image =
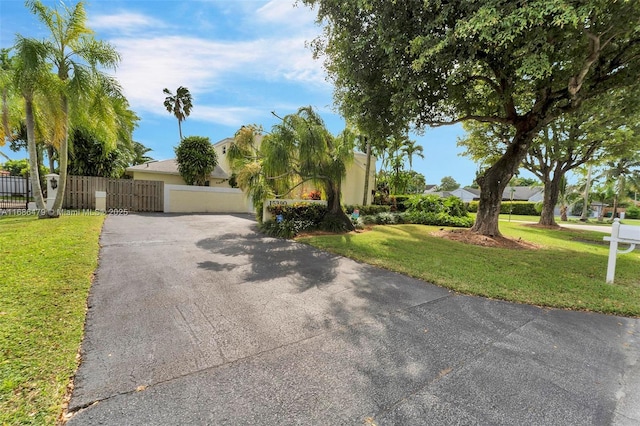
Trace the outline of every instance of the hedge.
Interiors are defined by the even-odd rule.
[[[503,201],[501,204],[500,213],[505,214],[509,214],[511,209],[511,214],[516,215],[520,215],[539,216],[540,214],[536,209],[536,203],[532,202],[520,201]],[[479,201],[472,201],[467,204],[467,211],[475,213],[477,212]]]

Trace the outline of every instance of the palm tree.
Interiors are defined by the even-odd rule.
[[[415,140],[407,139],[403,142],[402,151],[406,154],[410,168],[410,172],[412,169],[412,164],[413,156],[415,155],[423,159],[424,159],[424,150],[421,145],[417,145]]]
[[[36,41],[18,36],[16,46],[16,53],[15,68],[13,72],[13,85],[20,93],[24,100],[27,140],[27,148],[29,156],[29,162],[31,181],[37,209],[42,213],[45,209],[45,205],[40,180],[38,164],[38,151],[36,147],[34,101],[37,89],[44,85],[51,75],[48,67],[44,60],[42,44]]]
[[[259,149],[255,142],[259,129],[252,126],[244,126],[236,133],[234,142],[227,152],[232,164],[232,168],[238,175],[238,183],[241,188],[251,194],[256,207],[269,195],[284,196],[309,181],[323,190],[327,200],[328,214],[340,221],[345,229],[353,230],[353,225],[342,209],[341,204],[341,183],[346,174],[346,166],[353,158],[356,135],[347,129],[336,138],[329,132],[320,116],[310,107],[301,107],[296,113],[280,118],[280,122],[272,127],[272,131],[263,138]]]
[[[192,107],[192,97],[189,91],[186,87],[179,86],[174,96],[171,91],[166,88],[162,90],[167,96],[164,101],[164,105],[168,112],[174,115],[178,121],[180,141],[182,141],[183,137],[181,128],[181,124],[190,114]]]
[[[617,208],[621,198],[626,196],[626,191],[629,178],[633,178],[634,175],[640,167],[640,154],[636,154],[629,157],[620,158],[614,161],[607,162],[604,176],[607,181],[612,182],[614,191],[613,204],[612,219],[616,217],[617,212]]]
[[[31,0],[26,3],[28,7],[46,27],[50,32],[49,39],[41,42],[43,54],[51,63],[58,79],[56,90],[51,92],[57,95],[60,104],[59,108],[61,129],[53,143],[59,146],[58,152],[60,173],[58,191],[53,206],[54,215],[61,209],[67,180],[69,126],[70,120],[70,101],[87,101],[92,96],[99,95],[101,91],[118,91],[117,82],[99,70],[100,68],[115,69],[120,59],[119,54],[110,44],[95,39],[91,30],[87,25],[87,18],[83,1],[77,3],[74,8],[63,7],[62,11],[46,7],[38,0]],[[87,115],[91,110],[79,108],[73,111],[80,118],[88,119]],[[100,109],[94,98],[91,103],[94,112]],[[105,134],[110,133],[109,125],[101,127]],[[115,136],[112,140],[115,147]]]

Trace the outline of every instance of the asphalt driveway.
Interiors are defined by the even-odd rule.
[[[453,424],[566,425],[640,425],[640,320],[548,309],[458,295],[424,282],[359,263],[292,242],[262,237],[248,216],[210,215],[132,215],[107,217],[102,235],[99,268],[90,296],[81,364],[70,404],[73,415],[68,425],[285,425],[449,425]]]

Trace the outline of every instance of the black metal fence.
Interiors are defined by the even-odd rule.
[[[0,175],[0,210],[15,209],[27,209],[32,193],[31,189],[31,185],[29,177]]]

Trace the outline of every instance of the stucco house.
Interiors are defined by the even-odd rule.
[[[162,181],[166,184],[181,185],[187,185],[178,170],[178,165],[176,159],[168,159],[170,160],[152,161],[127,168],[126,172],[136,180],[149,180]],[[209,176],[206,186],[228,187],[228,181],[231,176],[218,165]]]
[[[342,183],[342,203],[346,205],[359,205],[363,203],[364,188],[366,169],[366,154],[355,151],[353,162],[347,166],[347,173],[345,178]],[[227,156],[227,151],[233,142],[233,138],[226,138],[214,144],[214,148],[217,154],[219,165],[230,177],[232,173]],[[369,188],[370,194],[375,188],[375,166],[376,158],[372,156],[371,163],[371,167],[369,175]],[[299,187],[293,197],[300,198],[302,194],[310,192],[314,189],[313,185],[309,183]],[[367,200],[367,204],[371,204],[373,196],[369,195]],[[259,146],[263,136],[258,136],[256,142]]]
[[[136,180],[164,181],[164,212],[208,212],[231,213],[253,212],[252,200],[239,189],[230,187],[229,181],[232,175],[232,171],[227,156],[227,150],[234,139],[226,138],[213,145],[218,157],[218,164],[210,176],[205,187],[187,185],[178,170],[178,165],[175,159],[149,162],[127,168],[126,172]],[[342,183],[342,204],[362,204],[365,178],[366,160],[366,154],[354,152],[354,160],[347,168],[347,174]],[[369,188],[371,192],[375,187],[375,158],[372,158],[372,165],[369,175]],[[309,192],[315,188],[309,184],[299,187],[293,197],[300,198],[303,193]],[[369,205],[373,196],[368,196]]]

